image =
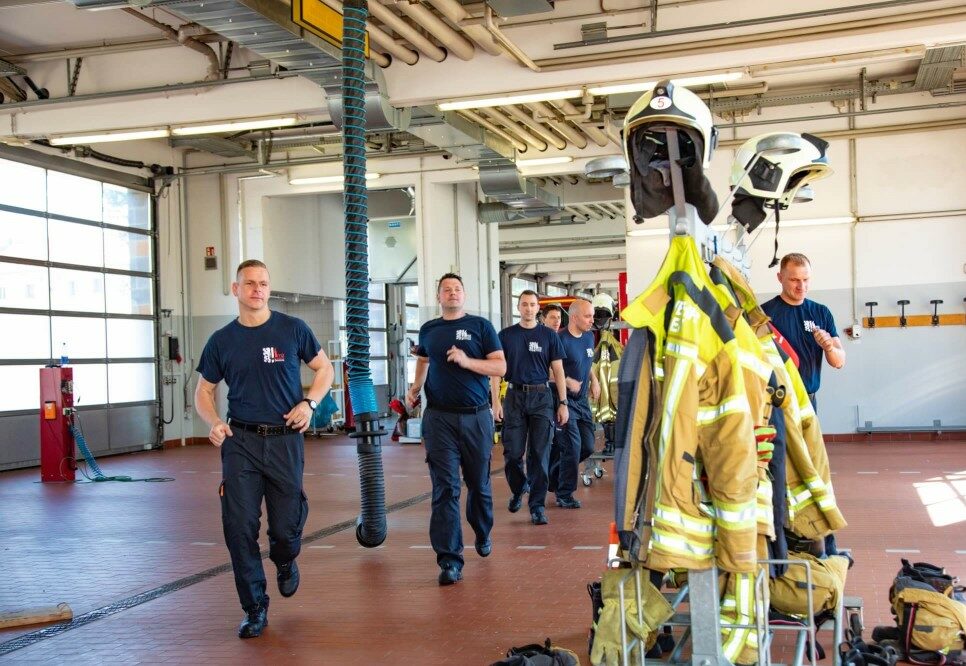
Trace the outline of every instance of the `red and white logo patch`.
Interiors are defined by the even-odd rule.
[[[284,362],[285,356],[283,352],[274,347],[266,347],[262,349],[263,355],[263,362],[268,363],[277,363]]]

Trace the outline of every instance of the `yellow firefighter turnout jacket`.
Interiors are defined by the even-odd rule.
[[[625,511],[630,498],[635,513],[649,505],[644,491],[653,486],[653,513],[649,538],[641,542],[645,566],[658,570],[673,568],[705,569],[716,563],[724,572],[753,573],[756,563],[756,490],[758,482],[754,430],[735,332],[723,312],[692,237],[680,236],[673,238],[665,261],[651,285],[622,312],[622,318],[635,328],[647,329],[652,346],[653,378],[646,389],[639,384],[645,370],[638,368],[638,390],[653,391],[647,401],[636,400],[631,421],[648,423],[647,410],[654,400],[660,408],[648,433],[653,443],[631,441],[627,443],[654,455],[638,454],[645,464],[635,469],[629,467],[624,507],[624,526],[639,522]],[[707,476],[710,507],[701,502],[703,491],[697,463],[699,459]],[[653,485],[647,478],[654,474]]]
[[[599,423],[611,422],[615,420],[618,403],[618,380],[620,360],[623,349],[621,344],[608,328],[600,331],[600,339],[595,350],[594,360],[591,371],[598,379],[600,387],[599,399],[590,401],[591,411],[595,421]]]
[[[714,262],[728,280],[759,339],[766,356],[775,372],[777,384],[785,388],[785,396],[780,406],[785,416],[787,441],[786,466],[789,528],[805,538],[816,539],[846,526],[846,522],[837,506],[832,487],[827,453],[818,420],[797,369],[791,360],[776,344],[767,323],[769,319],[759,306],[753,292],[744,277],[729,263],[718,257]]]

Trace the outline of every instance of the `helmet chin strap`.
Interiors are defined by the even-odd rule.
[[[778,200],[775,200],[775,218],[776,226],[774,244],[774,251],[773,258],[768,268],[772,268],[779,264],[778,251],[779,245],[778,240],[780,217],[780,206]]]

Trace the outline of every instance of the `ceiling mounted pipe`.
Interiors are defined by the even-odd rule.
[[[575,121],[571,121],[593,141],[601,147],[607,146],[609,142],[608,138],[604,132],[598,128],[588,123]],[[575,105],[568,100],[556,100],[553,102],[566,116],[576,116],[582,113]]]
[[[393,58],[401,61],[409,65],[414,65],[418,62],[419,56],[417,52],[397,43],[393,37],[384,31],[372,25],[371,21],[367,21],[366,29],[371,41]],[[343,3],[338,0],[322,0],[324,4],[344,15]],[[389,65],[388,59],[381,57],[386,60],[386,64],[376,61],[382,68]],[[374,55],[377,52],[370,50],[370,58],[375,61]]]
[[[541,152],[547,150],[548,144],[539,137],[528,132],[496,107],[481,108],[482,112],[514,134],[525,141],[532,147]]]
[[[189,36],[180,37],[178,31],[166,24],[155,20],[130,7],[124,7],[123,11],[157,28],[170,40],[183,45],[205,56],[208,61],[208,69],[206,80],[216,80],[221,78],[220,65],[217,53],[209,46]]]
[[[495,23],[493,19],[493,13],[489,4],[485,5],[484,24],[487,30],[499,44],[521,64],[536,72],[542,71],[540,67],[503,33]]]
[[[420,52],[436,62],[442,62],[446,57],[446,51],[435,44],[421,33],[413,26],[384,6],[376,2],[371,2],[369,6],[370,12],[374,17],[390,28],[402,38],[409,42]]]
[[[512,135],[474,111],[468,109],[458,111],[457,113],[476,123],[493,133],[509,142],[520,152],[525,152],[528,147],[526,143],[515,136]]]
[[[536,120],[527,112],[513,105],[498,107],[499,108],[513,118],[520,122],[549,144],[562,151],[567,146],[567,142],[562,138],[551,131],[545,126]]]
[[[578,148],[583,150],[587,145],[587,139],[579,132],[564,121],[560,120],[552,109],[542,102],[533,102],[526,105],[534,114],[535,119],[546,122],[556,131],[560,133],[564,138]]]
[[[470,18],[469,14],[457,0],[428,0],[443,16],[459,28],[482,49],[491,55],[498,56],[503,55],[503,51],[485,28],[481,25],[463,25],[463,21]]]
[[[437,39],[452,53],[461,59],[466,60],[472,59],[475,54],[475,47],[473,43],[457,32],[436,15],[424,6],[407,2],[401,2],[395,6]]]

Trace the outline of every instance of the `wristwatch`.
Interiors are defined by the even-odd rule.
[[[308,397],[304,397],[301,402],[307,402],[312,410],[313,411],[315,411],[317,407],[317,402]]]
[[[568,401],[566,400],[558,400],[558,405],[561,406],[566,406],[568,405]]]

